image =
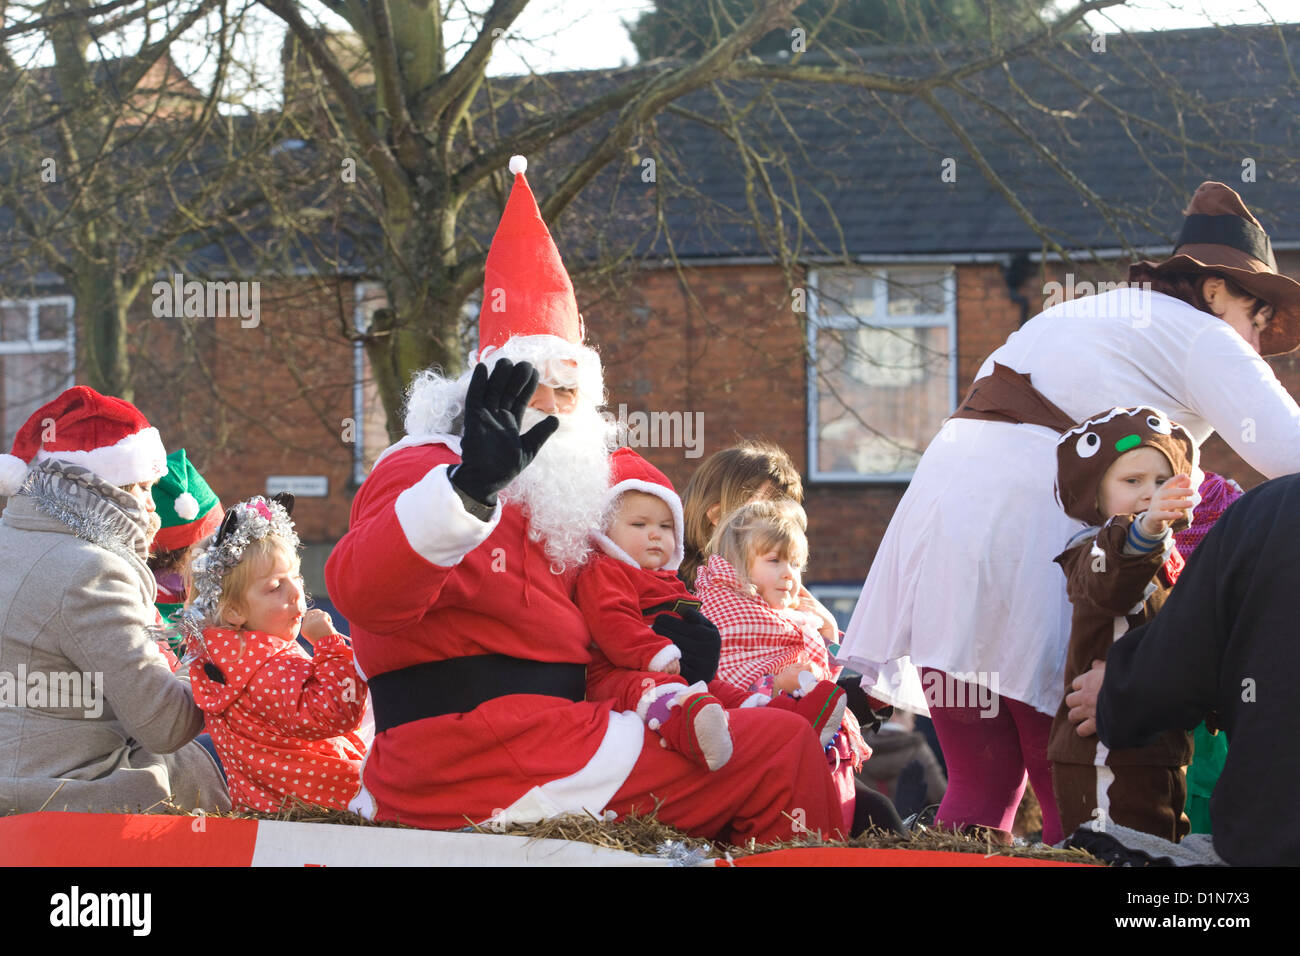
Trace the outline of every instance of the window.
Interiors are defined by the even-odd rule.
[[[814,584],[804,581],[805,585],[813,596],[825,606],[835,617],[838,629],[842,631],[847,628],[862,590],[862,585],[824,584]]]
[[[75,362],[75,326],[73,322],[74,299],[66,296],[20,300],[0,300],[0,450],[7,451],[11,448],[16,432],[38,408],[74,384]]]
[[[387,418],[364,343],[359,339],[354,344],[353,405],[354,429],[353,483],[358,486],[362,483],[375,461],[390,444],[387,428]],[[384,284],[377,281],[359,281],[355,287],[354,327],[361,336],[369,332],[376,312],[389,306]],[[479,306],[476,297],[471,297],[461,311],[458,333],[462,356],[477,347],[478,335],[477,321]]]
[[[354,421],[353,446],[353,483],[360,486],[376,459],[389,444],[385,411],[372,373],[369,359],[362,341],[358,340],[354,343],[353,417]],[[387,299],[383,284],[376,282],[358,282],[355,287],[354,327],[361,334],[369,332],[376,311],[387,306]]]
[[[810,477],[814,480],[855,481],[909,481],[923,451],[956,405],[955,318],[955,279],[950,266],[907,267],[820,270],[812,275],[811,319],[809,323],[809,393]]]

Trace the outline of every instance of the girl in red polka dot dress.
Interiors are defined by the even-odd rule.
[[[272,500],[256,497],[232,507],[214,538],[199,546],[190,566],[192,601],[184,613],[193,657],[190,672],[195,701],[206,713],[206,730],[212,737],[224,767],[234,808],[275,813],[285,807],[291,796],[318,806],[344,810],[359,788],[365,745],[355,732],[364,712],[367,689],[355,666],[352,649],[322,610],[307,611],[297,551],[298,539],[291,520],[292,495],[278,495]],[[314,656],[308,656],[296,640],[299,634],[313,644]]]

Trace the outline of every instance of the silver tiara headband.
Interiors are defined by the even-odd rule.
[[[273,535],[286,541],[294,552],[299,548],[299,541],[291,517],[294,501],[293,495],[281,493],[268,500],[260,495],[232,506],[209,544],[192,557],[190,566],[193,590],[192,600],[182,614],[182,626],[186,633],[202,642],[202,628],[218,624],[217,613],[225,576],[242,562],[246,550],[256,540]]]

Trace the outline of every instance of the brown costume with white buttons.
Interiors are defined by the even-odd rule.
[[[1058,497],[1068,515],[1090,524],[1057,559],[1067,578],[1067,592],[1073,608],[1065,674],[1065,694],[1075,677],[1091,669],[1092,661],[1105,659],[1112,644],[1130,629],[1148,621],[1162,606],[1183,564],[1169,533],[1163,546],[1148,553],[1133,553],[1124,547],[1136,515],[1122,514],[1108,518],[1099,511],[1099,487],[1108,469],[1124,454],[1139,447],[1153,447],[1167,458],[1174,474],[1188,474],[1198,486],[1197,448],[1188,432],[1154,408],[1110,409],[1065,432],[1058,443]],[[1048,748],[1056,799],[1065,835],[1093,820],[1099,830],[1109,821],[1175,841],[1188,833],[1188,822],[1182,811],[1187,789],[1183,769],[1191,757],[1191,735],[1180,731],[1165,732],[1147,746],[1111,751],[1094,736],[1078,737],[1063,700],[1053,721]],[[1175,522],[1172,531],[1186,526],[1186,519]]]

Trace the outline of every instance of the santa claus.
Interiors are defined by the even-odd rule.
[[[591,636],[573,598],[573,575],[586,559],[608,487],[611,426],[597,413],[604,394],[599,358],[586,346],[572,286],[524,177],[522,156],[513,158],[514,186],[488,256],[478,351],[471,357],[472,372],[453,380],[428,370],[415,381],[409,396],[405,438],[384,452],[354,500],[349,531],[328,559],[326,578],[331,598],[350,621],[357,662],[369,679],[377,731],[353,808],[366,816],[443,830],[475,823],[528,822],[567,812],[614,816],[657,809],[659,819],[698,835],[741,842],[785,839],[804,831],[832,832],[842,819],[824,755],[809,722],[792,713],[759,710],[732,712],[733,756],[713,773],[662,746],[636,715],[583,697]],[[715,642],[711,662],[683,661],[710,672],[717,662]],[[696,637],[708,648],[708,625],[700,619]],[[689,643],[691,629],[676,622],[677,639]]]

